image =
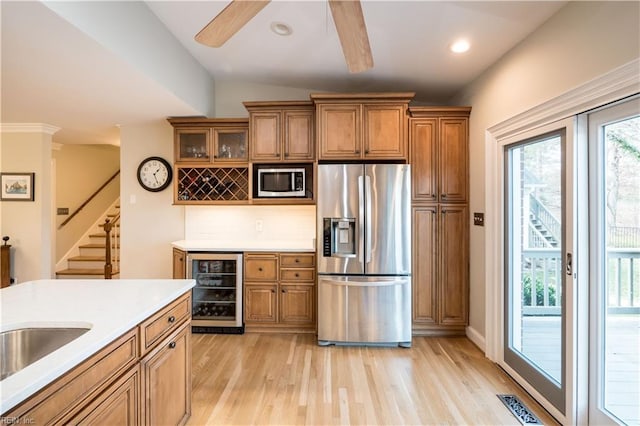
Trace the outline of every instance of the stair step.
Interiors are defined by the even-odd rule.
[[[106,248],[106,244],[104,243],[90,243],[88,244],[84,244],[79,246],[80,249],[85,248],[89,248],[91,249],[96,248],[100,248],[104,249]],[[114,248],[117,246],[114,244],[112,244],[112,248]]]
[[[89,279],[97,279],[104,278],[104,269],[98,269],[76,268],[70,268],[55,272],[58,279],[62,277],[70,279],[80,279],[84,278]],[[112,271],[112,277],[116,279],[119,274],[119,271]]]
[[[96,234],[91,234],[90,233],[89,238],[104,239],[106,238],[106,233],[94,233]],[[119,234],[117,233],[110,233],[111,237],[119,237]]]
[[[100,269],[90,268],[66,268],[68,269],[61,270],[56,272],[56,275],[77,275],[98,276],[104,276],[104,268]],[[113,274],[119,273],[118,271],[114,271]]]

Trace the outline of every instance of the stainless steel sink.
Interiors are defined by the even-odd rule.
[[[70,342],[87,332],[90,328],[57,328],[24,328],[2,332],[0,334],[0,363],[1,367],[0,376],[0,381],[4,379]]]

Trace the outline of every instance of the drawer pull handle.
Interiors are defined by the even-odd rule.
[[[175,316],[172,316],[168,317],[168,322],[171,323],[175,322]]]
[[[169,344],[169,348],[174,349],[176,346],[176,342],[170,342]]]
[[[299,263],[300,262],[299,258],[296,258],[295,261],[295,263]]]
[[[295,276],[296,278],[299,277],[299,273],[295,273]]]
[[[258,271],[262,272],[264,270],[262,269],[264,268],[260,267],[259,266]]]

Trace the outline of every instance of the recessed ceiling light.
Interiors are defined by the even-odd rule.
[[[453,53],[463,53],[469,50],[470,46],[469,42],[468,41],[464,39],[460,39],[451,44],[450,49]]]
[[[281,36],[287,36],[291,34],[292,33],[292,29],[291,28],[288,24],[280,22],[272,22],[270,26],[271,30],[276,34],[280,35]]]

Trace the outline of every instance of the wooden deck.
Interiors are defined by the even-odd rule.
[[[640,314],[630,315],[610,315],[608,323],[606,351],[606,378],[605,407],[628,425],[640,423]],[[560,317],[554,316],[526,316],[523,321],[523,353],[527,354],[530,359],[554,378],[560,378]]]

